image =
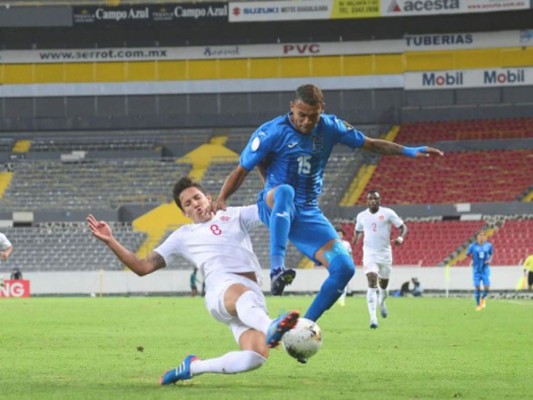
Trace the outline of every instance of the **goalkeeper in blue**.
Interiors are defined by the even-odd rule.
[[[286,246],[289,239],[306,257],[326,267],[329,274],[304,317],[315,321],[336,302],[355,272],[355,267],[351,256],[343,246],[335,229],[319,208],[318,198],[322,191],[324,169],[334,146],[340,143],[352,148],[360,148],[386,155],[402,155],[413,157],[442,156],[441,150],[424,146],[418,147],[406,147],[389,141],[369,138],[346,122],[333,115],[324,113],[325,102],[322,91],[314,85],[308,84],[297,88],[294,99],[290,103],[290,112],[265,123],[255,131],[241,154],[239,165],[228,175],[213,206],[214,211],[225,208],[228,198],[239,188],[250,171],[257,167],[265,183],[264,190],[259,193],[257,202],[261,221],[270,228],[271,290],[272,295],[281,295],[286,285],[291,284],[297,271],[285,267]]]
[[[468,247],[466,255],[472,258],[473,275],[474,295],[476,303],[476,310],[479,311],[486,307],[486,301],[490,288],[490,265],[493,255],[493,247],[491,243],[487,241],[485,232],[481,231],[476,234],[476,241],[474,242]],[[481,283],[483,283],[483,291],[481,294]]]

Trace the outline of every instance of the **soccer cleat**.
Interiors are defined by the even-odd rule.
[[[192,362],[200,359],[194,355],[188,355],[182,362],[179,366],[174,369],[165,372],[160,380],[160,384],[163,385],[175,384],[177,382],[181,380],[187,380],[191,379],[191,375],[190,366]]]
[[[370,329],[376,329],[378,328],[378,324],[377,319],[372,319],[370,322]]]
[[[278,346],[284,334],[296,326],[299,316],[299,311],[295,310],[288,312],[281,315],[273,321],[269,326],[266,339],[266,343],[269,348],[274,348]]]
[[[479,306],[476,306],[476,311],[481,311],[482,310],[482,306],[481,305],[477,305]]]
[[[290,285],[295,278],[296,272],[294,269],[281,269],[278,273],[271,276],[271,294],[275,296],[281,296],[283,292],[286,285]]]
[[[481,298],[480,301],[480,305],[482,308],[486,308],[486,298]]]
[[[388,314],[388,311],[386,306],[385,303],[382,303],[380,306],[380,311],[381,315],[383,318],[387,318]]]

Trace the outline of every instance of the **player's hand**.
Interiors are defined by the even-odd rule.
[[[91,214],[89,214],[86,219],[87,222],[92,234],[98,239],[102,241],[106,244],[110,242],[113,237],[112,231],[109,225],[104,221],[99,221]]]
[[[430,147],[426,147],[425,150],[420,156],[424,157],[425,156],[443,156],[444,153],[440,150],[435,148]]]
[[[3,259],[1,260],[6,261],[8,257],[7,258],[7,253],[5,252],[0,252],[0,259]]]
[[[443,152],[438,149],[426,146],[422,146],[418,147],[404,147],[402,151],[404,155],[411,157],[417,157],[415,158],[434,156],[443,156]]]
[[[402,245],[404,240],[403,239],[402,237],[398,237],[392,241],[396,246],[400,246]]]
[[[216,200],[212,201],[211,206],[211,213],[212,211],[215,215],[217,211],[222,210],[226,210],[227,207],[225,201],[222,200],[217,198]]]

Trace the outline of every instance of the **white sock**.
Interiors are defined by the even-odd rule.
[[[367,291],[367,301],[368,309],[371,320],[377,320],[376,313],[377,293],[377,289],[375,288],[368,288]]]
[[[256,293],[250,290],[248,290],[240,296],[236,303],[237,314],[240,320],[246,325],[259,331],[264,333],[266,335],[270,324],[272,321],[262,306]]]
[[[383,305],[385,301],[388,296],[388,289],[382,289],[380,286],[378,289],[378,294],[379,304],[382,305]]]
[[[339,298],[340,303],[341,302],[344,302],[347,294],[347,286],[346,286],[343,291],[343,292]]]
[[[191,370],[191,376],[199,375],[205,373],[213,373],[232,374],[249,371],[259,368],[266,362],[266,358],[255,352],[250,350],[244,350],[242,351],[235,351],[229,352],[220,357],[211,359],[203,360],[199,359],[191,363],[190,372]]]

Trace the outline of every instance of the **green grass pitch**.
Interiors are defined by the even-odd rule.
[[[130,400],[165,399],[292,399],[533,399],[531,380],[533,373],[533,302],[529,300],[489,300],[486,310],[475,312],[473,298],[388,298],[389,318],[380,321],[380,327],[374,331],[369,329],[365,297],[348,297],[346,307],[336,305],[318,321],[324,335],[322,350],[305,365],[299,364],[281,349],[273,350],[267,363],[256,371],[235,375],[204,374],[182,384],[159,387],[159,377],[164,370],[175,366],[190,352],[207,359],[238,348],[228,328],[211,318],[204,307],[202,298],[171,297],[54,298],[0,299],[0,398],[4,400],[41,399],[126,399]],[[273,317],[283,310],[297,308],[304,312],[312,300],[311,296],[287,296],[266,299]]]

